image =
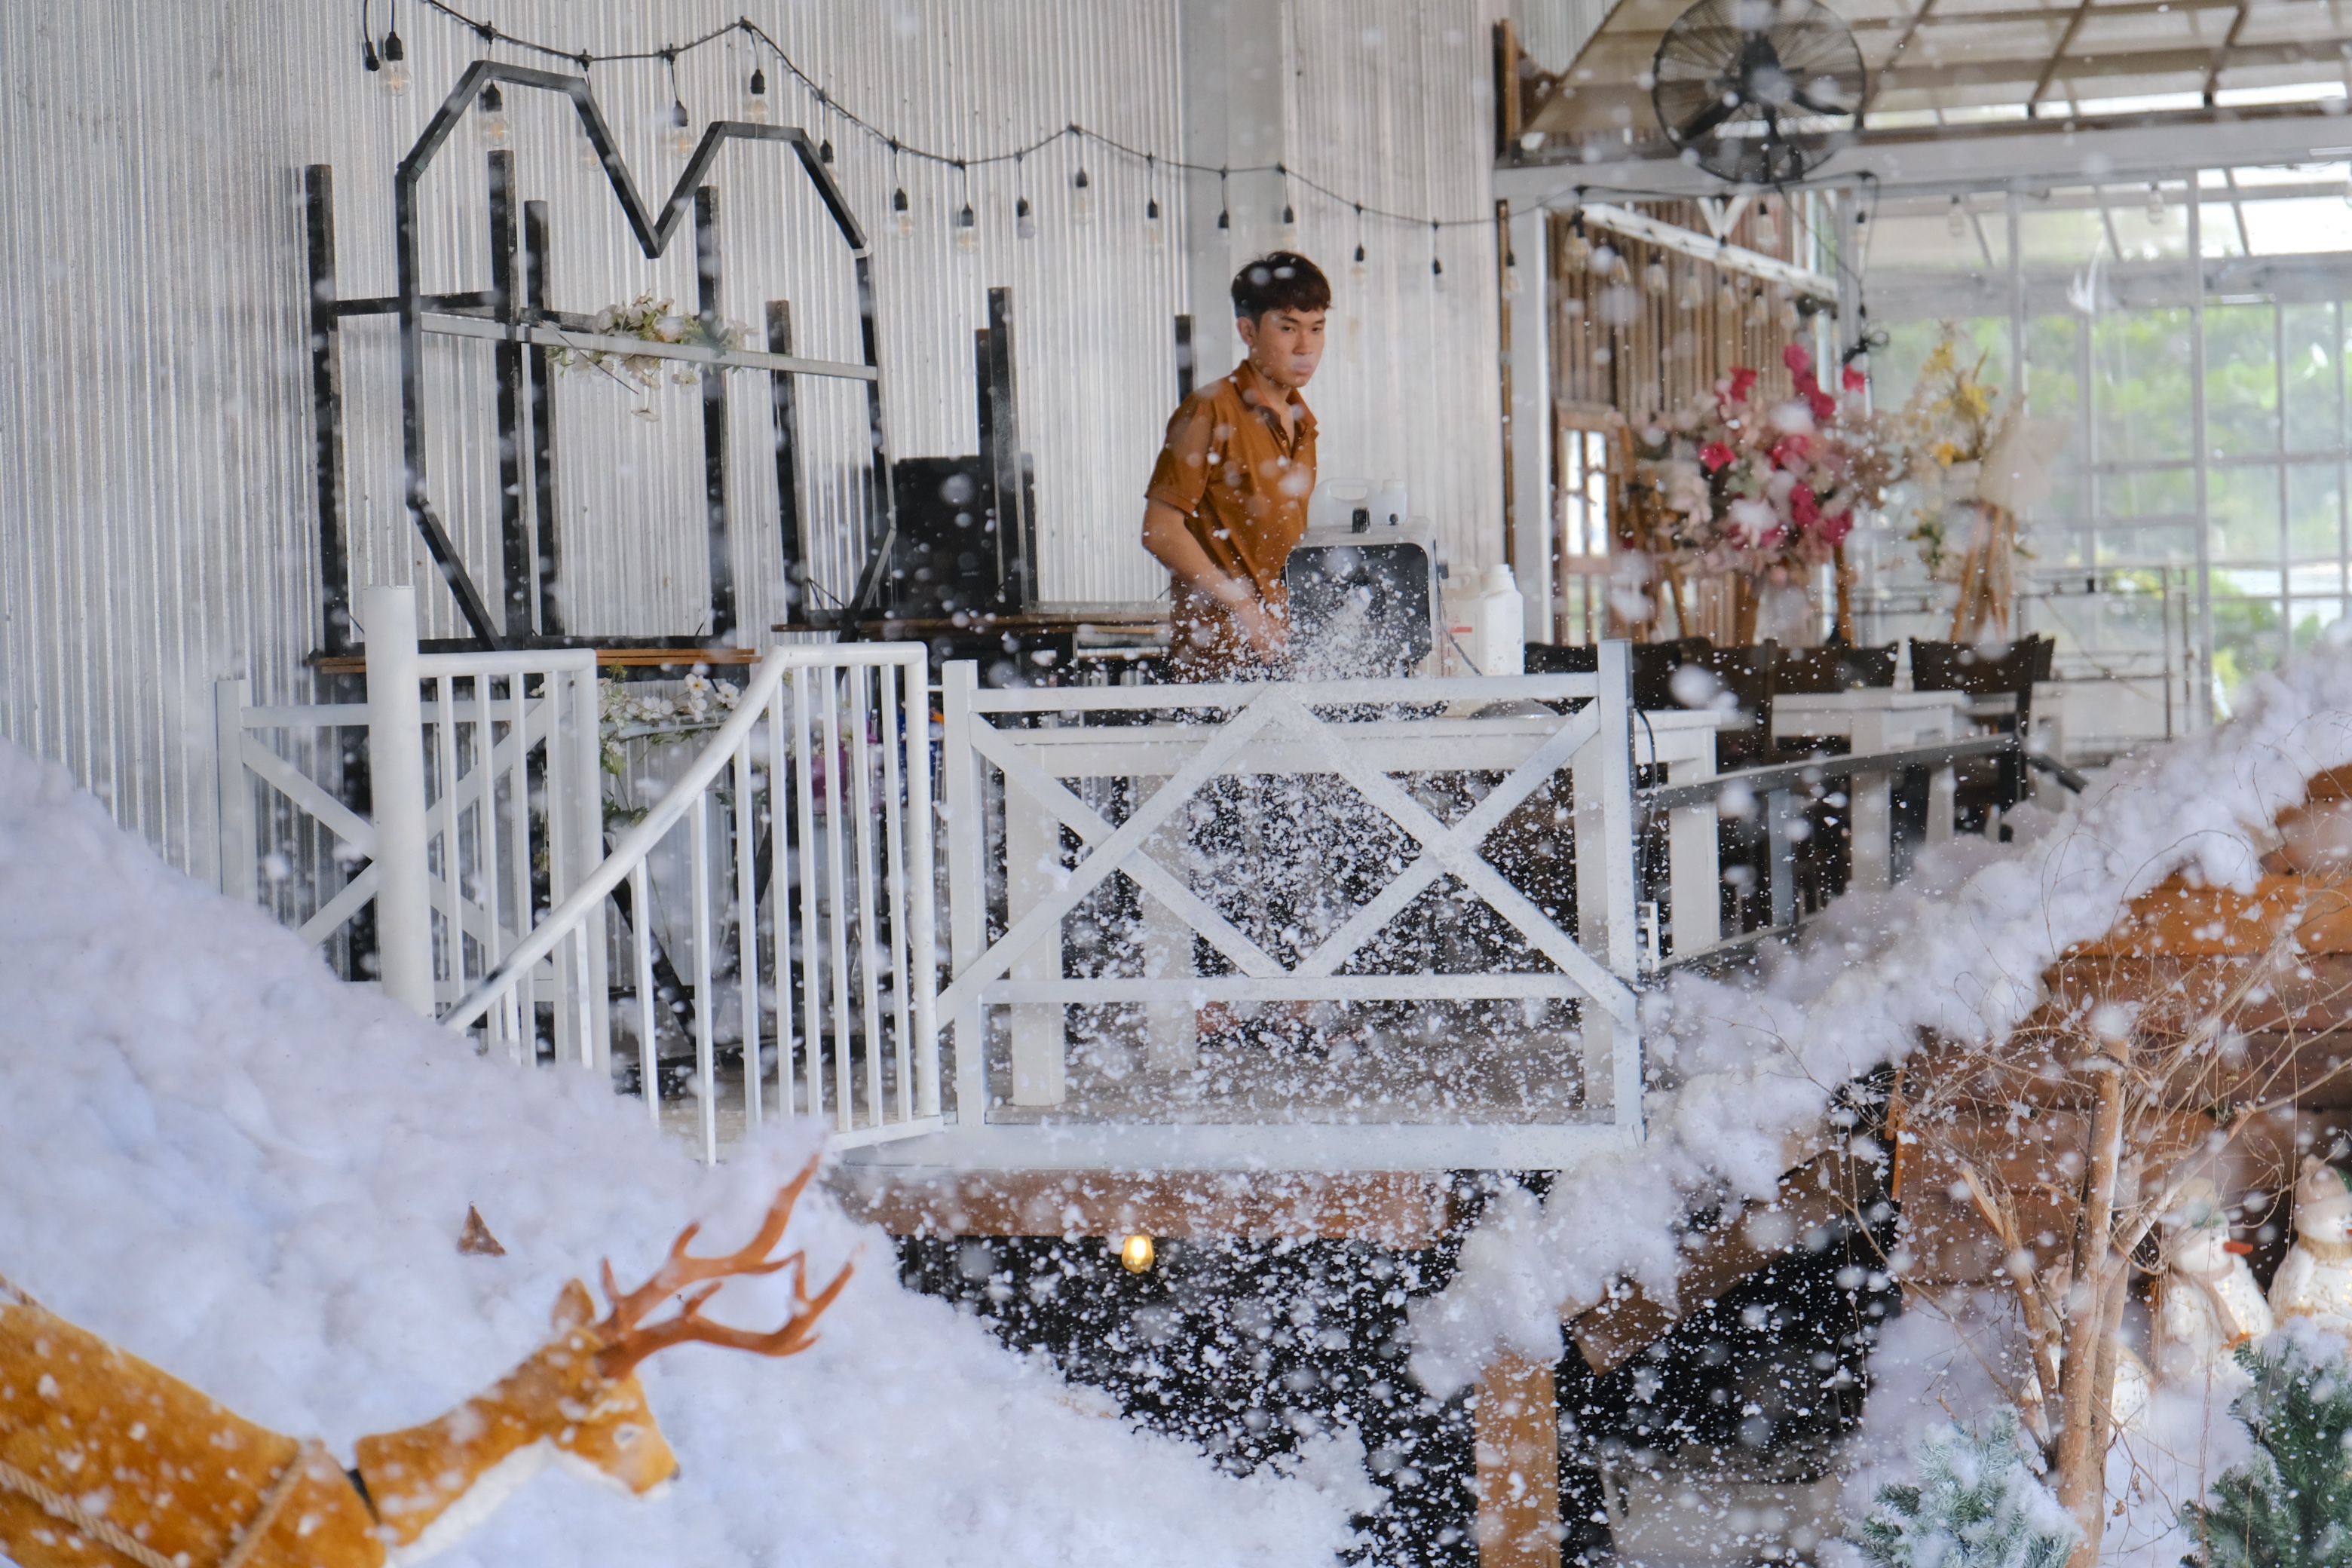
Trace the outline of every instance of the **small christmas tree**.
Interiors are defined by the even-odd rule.
[[[2246,1346],[2237,1353],[2253,1383],[2231,1406],[2253,1437],[2254,1451],[2248,1462],[2224,1472],[2215,1485],[2210,1504],[2185,1506],[2181,1521],[2200,1542],[2200,1552],[2182,1559],[2191,1568],[2352,1568],[2352,1383],[2341,1360],[2315,1360],[2304,1343],[2290,1338],[2267,1355]]]
[[[1920,1484],[1883,1487],[1853,1542],[1879,1568],[2062,1568],[2081,1535],[2078,1526],[2036,1474],[2035,1461],[2013,1415],[2003,1411],[1979,1436],[1955,1425],[1932,1433],[1923,1440],[1916,1459]]]

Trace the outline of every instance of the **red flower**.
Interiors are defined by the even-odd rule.
[[[1843,372],[1843,384],[1844,391],[1856,392],[1864,390],[1867,384],[1866,374],[1850,365]]]
[[[1811,371],[1811,361],[1809,353],[1800,344],[1792,342],[1785,347],[1782,357],[1784,363],[1792,375],[1801,380],[1810,378]]]
[[[1783,437],[1775,443],[1770,452],[1771,462],[1777,467],[1786,468],[1809,457],[1811,444],[1808,437],[1801,434],[1791,434]]]
[[[1833,419],[1836,412],[1836,401],[1832,395],[1814,387],[1807,387],[1803,394],[1805,400],[1817,422],[1826,423]]]
[[[1822,518],[1819,531],[1823,542],[1832,547],[1844,543],[1846,535],[1853,531],[1853,512],[1843,511],[1834,516]]]
[[[1790,493],[1790,510],[1791,521],[1800,528],[1811,528],[1819,519],[1819,514],[1817,499],[1812,491],[1801,484]]]
[[[1736,453],[1727,445],[1719,441],[1712,441],[1702,447],[1698,454],[1698,460],[1708,472],[1713,473],[1727,466],[1736,460]]]
[[[1752,369],[1745,367],[1736,367],[1730,374],[1729,401],[1739,402],[1747,401],[1758,378],[1758,373]]]

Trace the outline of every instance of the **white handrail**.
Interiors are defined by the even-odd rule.
[[[480,1022],[497,998],[512,988],[602,905],[604,900],[649,855],[731,760],[740,745],[764,716],[775,690],[790,669],[803,665],[886,665],[905,662],[904,651],[887,645],[871,645],[871,650],[836,646],[820,647],[782,647],[771,650],[761,660],[738,699],[735,711],[683,773],[667,787],[660,801],[624,837],[565,900],[544,918],[490,975],[439,1021],[449,1030],[461,1033]]]

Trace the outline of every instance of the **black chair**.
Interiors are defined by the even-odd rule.
[[[2050,679],[2055,643],[2037,635],[2000,647],[1910,640],[1913,689],[1961,692],[1976,696],[2011,695],[2011,710],[1994,721],[1996,728],[2022,741],[2030,737],[2033,684]],[[1958,765],[1958,815],[1969,826],[1980,826],[1990,805],[2010,810],[2025,797],[2025,766],[2021,750],[2006,752],[1989,763],[1978,759]]]
[[[1891,688],[1895,680],[1900,644],[1890,644],[1876,648],[1837,646],[1783,650],[1775,669],[1774,689],[1780,695],[1822,694],[1873,688]]]
[[[1530,642],[1525,646],[1524,671],[1531,675],[1598,673],[1598,645],[1557,645]]]

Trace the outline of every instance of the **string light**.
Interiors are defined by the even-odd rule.
[[[1228,171],[1222,167],[1218,170],[1220,182],[1220,209],[1214,227],[1221,233],[1229,234],[1231,227],[1231,221],[1228,194]]]
[[[1580,209],[1572,217],[1570,229],[1564,249],[1564,258],[1568,269],[1572,272],[1585,270],[1590,267],[1594,248],[1585,232],[1583,217]]]
[[[1094,201],[1089,176],[1082,163],[1074,174],[1071,212],[1073,224],[1088,226],[1093,218]]]
[[[1444,273],[1442,259],[1438,253],[1440,236],[1440,226],[1433,221],[1431,225],[1431,268],[1433,290],[1443,292],[1445,289]]]
[[[373,37],[369,5],[366,0],[362,0],[362,36],[363,69],[370,73],[379,72],[383,68]]]
[[[486,85],[477,100],[477,107],[479,117],[478,123],[481,140],[486,146],[496,150],[512,145],[511,125],[498,84],[494,81]]]
[[[749,94],[745,110],[745,119],[751,123],[764,125],[770,123],[771,110],[767,94],[768,89],[763,68],[756,66],[749,81]]]
[[[1682,272],[1682,282],[1677,302],[1679,310],[1689,310],[1696,308],[1701,299],[1700,281],[1696,263],[1686,264]]]
[[[1644,268],[1643,280],[1646,292],[1654,298],[1664,298],[1669,292],[1671,282],[1667,269],[1663,261],[1654,258]]]
[[[1523,285],[1515,249],[1510,244],[1506,229],[1503,276],[1503,289],[1506,295],[1516,296],[1522,292]]]
[[[671,152],[681,157],[690,156],[695,145],[690,119],[678,87],[676,65],[676,48],[665,51],[675,100],[670,112],[671,127],[667,139]]]
[[[1354,204],[1356,222],[1356,240],[1350,269],[1351,282],[1360,288],[1369,278],[1368,254],[1363,240],[1363,223],[1364,212],[1361,203]]]
[[[1277,248],[1295,252],[1299,248],[1300,238],[1287,168],[1277,163],[1276,169],[1282,174],[1284,184],[1284,201],[1280,226],[1277,231]]]
[[[1145,212],[1147,245],[1153,251],[1160,250],[1164,243],[1160,207],[1156,198],[1156,158],[1147,154],[1147,203]]]
[[[913,228],[910,202],[898,174],[899,145],[894,139],[890,145],[893,180],[895,187],[892,198],[892,207],[897,232],[901,239],[911,238]]]
[[[1153,1237],[1145,1234],[1129,1235],[1123,1241],[1120,1253],[1122,1266],[1130,1273],[1142,1274],[1150,1270],[1155,1261],[1155,1248]]]
[[[1966,204],[1961,195],[1956,194],[1951,198],[1947,221],[1948,233],[1955,239],[1964,237],[1968,230],[1969,216]]]
[[[397,0],[392,0],[388,27],[379,52],[383,65],[383,85],[391,96],[404,95],[410,86],[411,75],[406,60],[404,46],[397,31]]]
[[[1774,209],[1769,200],[1766,199],[1759,202],[1759,215],[1756,229],[1756,237],[1759,247],[1768,251],[1777,248],[1780,237],[1778,223]]]
[[[2152,225],[2160,225],[2165,221],[2166,206],[2160,184],[2152,181],[2148,187],[2148,194],[2146,211],[2148,222]]]
[[[957,218],[952,247],[960,254],[971,254],[977,247],[976,217],[970,197],[969,169],[960,159],[955,164],[962,180],[964,200]]]
[[[1729,279],[1719,280],[1717,292],[1717,307],[1719,313],[1726,317],[1736,316],[1738,306],[1737,295]]]

